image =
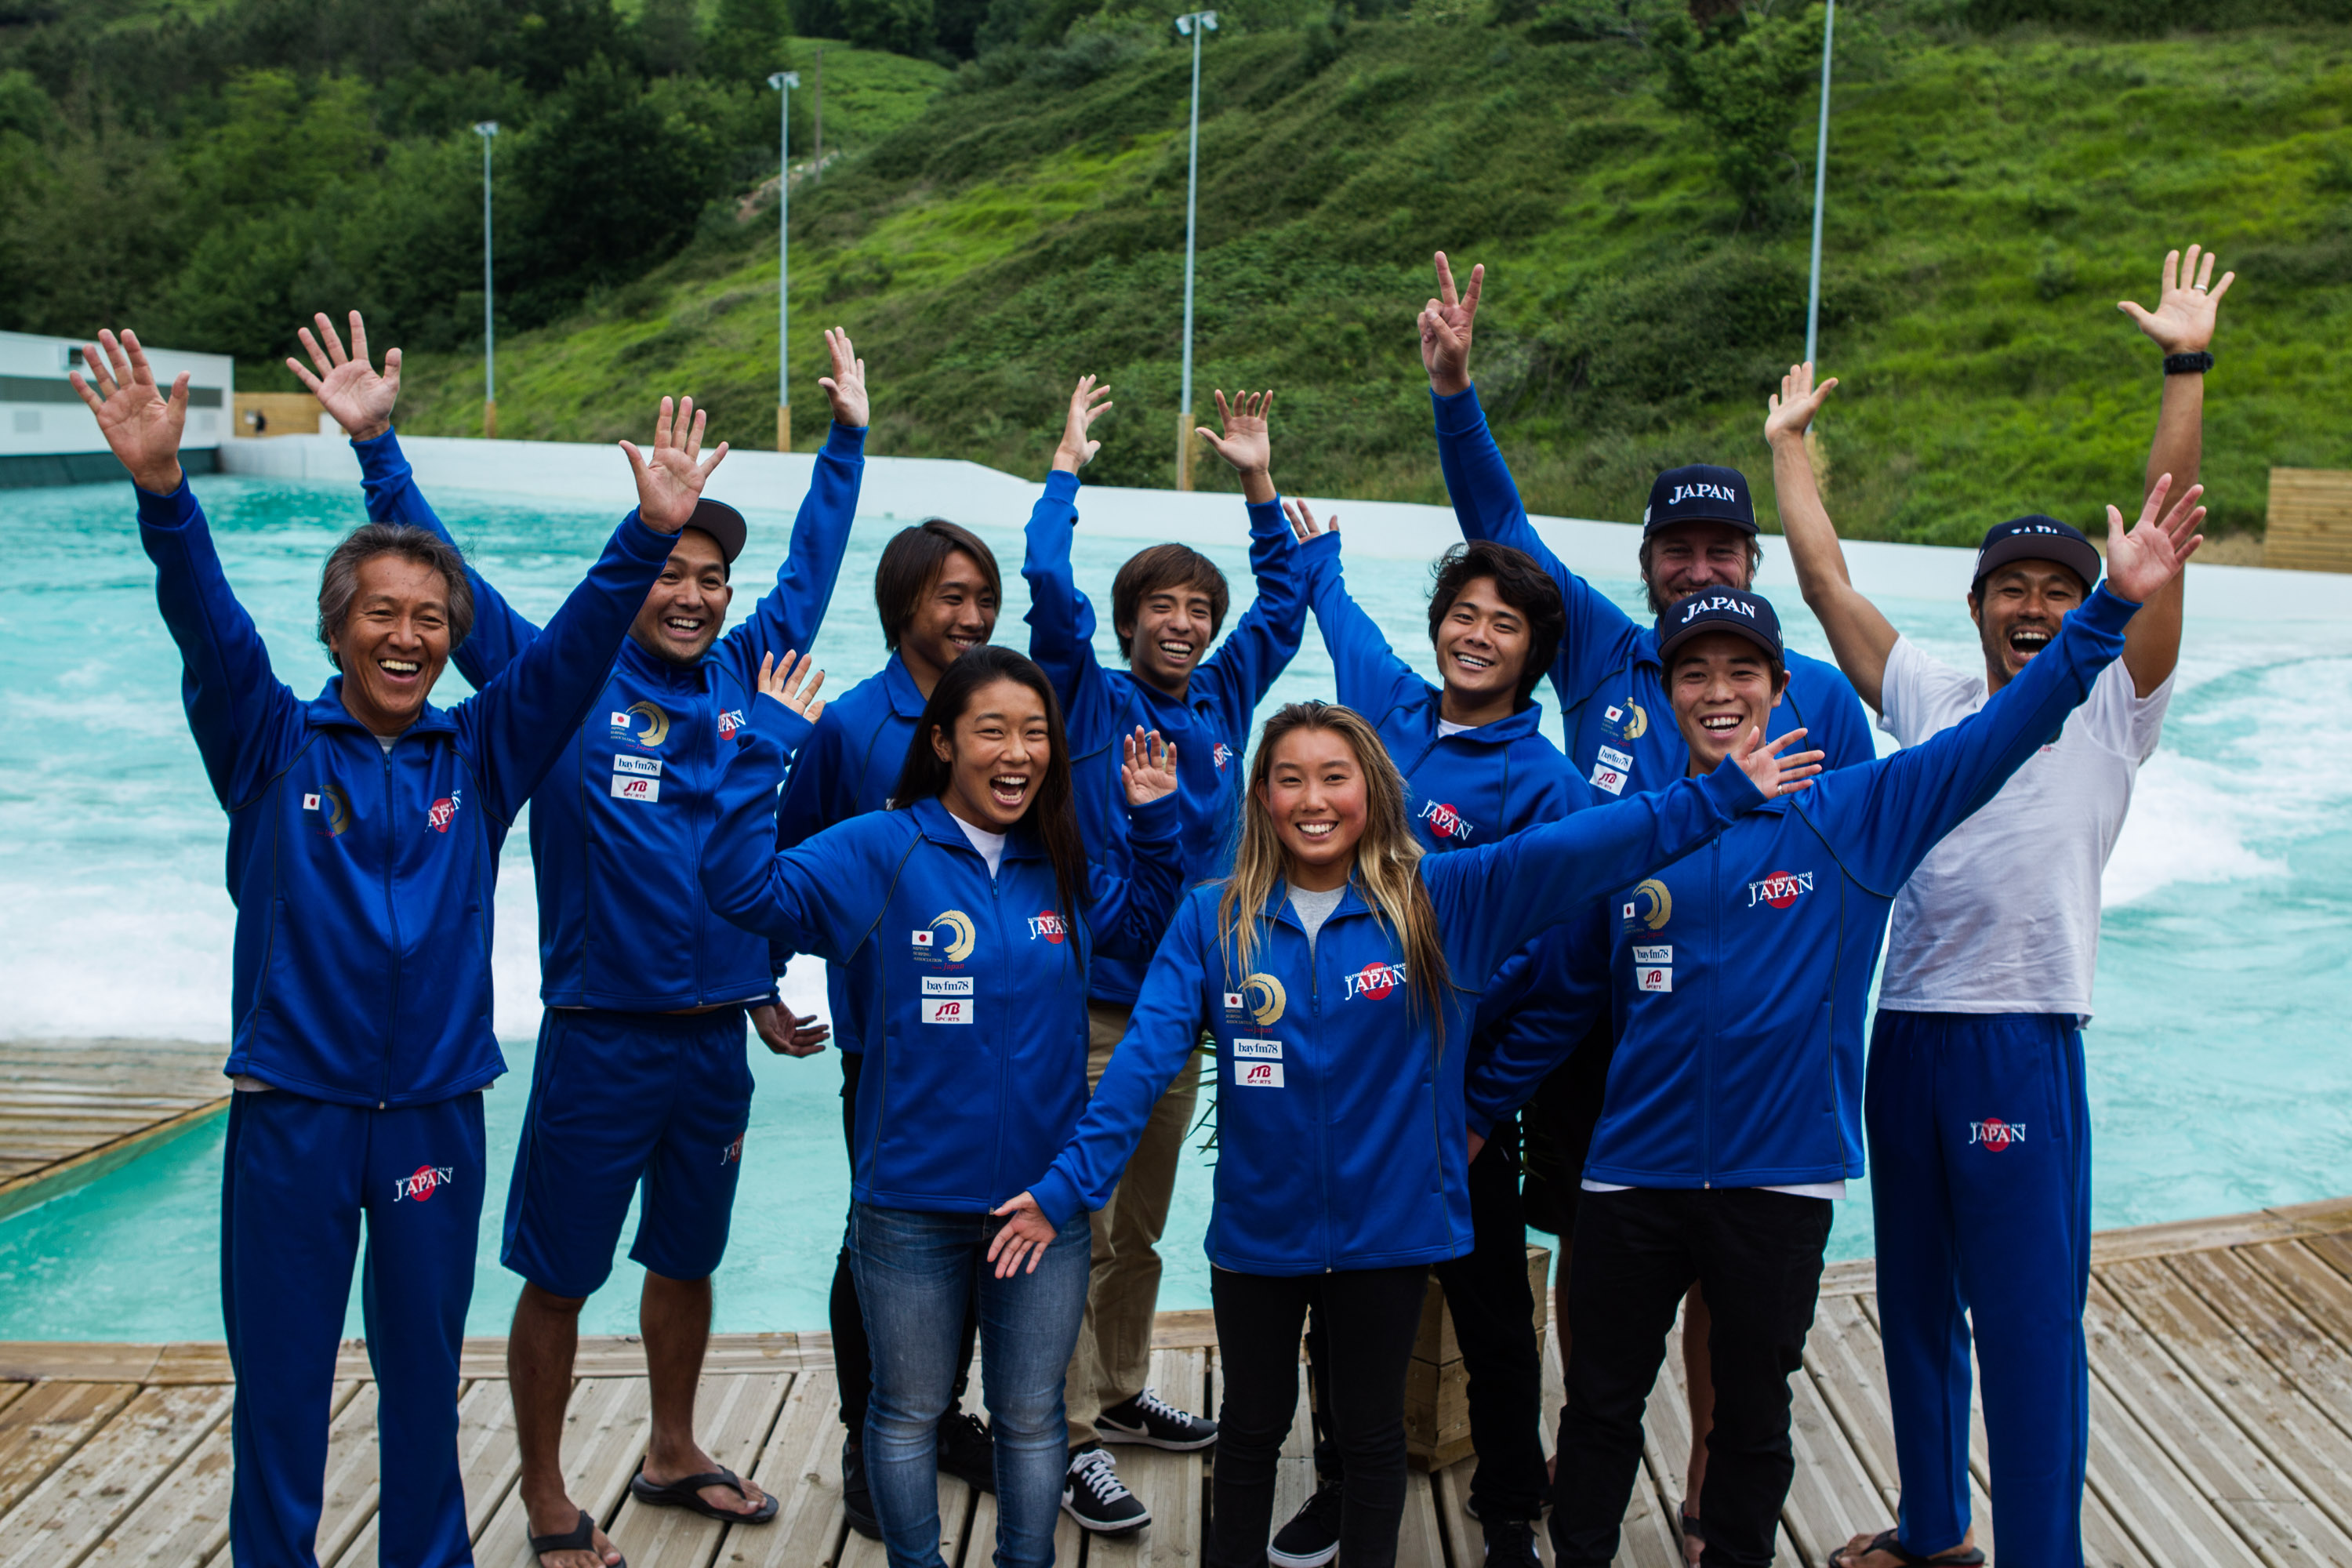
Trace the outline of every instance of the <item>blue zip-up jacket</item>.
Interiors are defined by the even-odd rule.
[[[532,797],[530,833],[538,891],[542,1002],[550,1006],[658,1012],[772,999],[774,968],[767,944],[711,913],[701,895],[696,871],[716,816],[711,796],[733,732],[752,710],[761,656],[810,649],[834,590],[860,493],[865,431],[834,425],[819,455],[773,587],[692,667],[660,658],[629,637],[609,663],[602,695]],[[480,687],[541,635],[478,573],[470,573],[478,608],[475,626],[454,658],[461,673]],[[370,517],[448,532],[420,492],[393,432],[371,441],[357,441]]]
[[[1532,701],[1507,718],[1449,736],[1439,734],[1442,693],[1394,653],[1384,635],[1345,589],[1338,532],[1327,531],[1298,546],[1299,574],[1334,667],[1338,700],[1372,723],[1404,781],[1412,830],[1425,849],[1442,851],[1478,846],[1594,804],[1591,792],[1578,772],[1541,731],[1542,708]]]
[[[899,655],[894,652],[884,668],[825,706],[808,744],[798,753],[784,788],[777,820],[777,849],[793,849],[816,833],[858,816],[887,807],[926,702]],[[863,1051],[868,1002],[877,992],[880,970],[874,949],[862,949],[849,963],[826,963],[826,986],[834,1044],[846,1054]],[[779,948],[777,970],[789,951]]]
[[[1638,884],[1560,940],[1558,961],[1587,970],[1602,954],[1617,1008],[1619,1041],[1584,1174],[1597,1181],[1651,1188],[1747,1187],[1821,1183],[1860,1176],[1865,1165],[1860,1121],[1866,999],[1895,894],[1938,840],[1994,797],[2013,773],[2050,742],[2123,646],[2125,627],[2138,607],[2102,586],[2063,622],[2059,637],[1975,715],[1924,742],[1864,766],[1822,774],[1807,793],[1776,801],[1731,826],[1709,847]],[[1473,1068],[1471,1126],[1483,1129],[1529,1096],[1557,1058],[1521,1035]]]
[[[1054,471],[1028,524],[1023,574],[1032,593],[1030,656],[1048,673],[1062,704],[1072,752],[1081,829],[1089,854],[1118,874],[1126,869],[1126,806],[1118,775],[1121,739],[1139,724],[1178,745],[1184,879],[1188,884],[1223,876],[1230,869],[1237,835],[1249,735],[1255,709],[1299,648],[1307,605],[1295,577],[1297,542],[1277,501],[1247,508],[1255,600],[1233,624],[1214,653],[1196,667],[1184,699],[1174,699],[1122,671],[1104,668],[1093,647],[1097,621],[1089,600],[1076,586],[1070,559],[1078,482],[1075,473]],[[1139,992],[1147,957],[1105,952],[1094,968],[1092,995],[1106,1002],[1130,1005]]]
[[[1501,961],[1569,910],[1698,847],[1763,797],[1730,762],[1708,777],[1531,828],[1502,843],[1423,857],[1420,863],[1451,973],[1425,1008],[1410,1005],[1431,977],[1411,973],[1394,935],[1351,884],[1312,947],[1279,887],[1262,908],[1253,972],[1241,974],[1218,931],[1219,884],[1189,893],[1153,962],[1131,1020],[1075,1135],[1030,1192],[1053,1222],[1108,1201],[1153,1107],[1208,1021],[1218,1043],[1220,1156],[1205,1250],[1217,1268],[1285,1276],[1412,1265],[1459,1257],[1472,1248],[1464,1094],[1465,1030],[1477,993]]]
[[[185,484],[167,497],[138,491],[142,544],[158,569],[158,604],[184,660],[183,700],[214,792],[228,816],[227,887],[237,911],[232,980],[233,1039],[225,1070],[323,1101],[382,1108],[427,1104],[481,1089],[505,1071],[492,1030],[491,942],[498,857],[513,817],[576,727],[675,541],[628,515],[535,646],[474,696],[446,710],[430,706],[387,750],[343,708],[340,674],[307,704],[274,676],[264,640],[228,585],[200,506]]]
[[[1464,536],[1513,546],[1533,556],[1554,579],[1563,596],[1568,623],[1550,675],[1563,711],[1568,759],[1601,797],[1654,789],[1685,773],[1689,759],[1664,689],[1654,624],[1638,622],[1558,560],[1531,524],[1472,388],[1452,397],[1433,395],[1442,468]],[[1768,722],[1768,740],[1801,725],[1810,731],[1805,744],[1823,751],[1825,772],[1869,762],[1876,755],[1869,721],[1850,682],[1834,665],[1790,650],[1785,657],[1790,681],[1787,696]]]
[[[1086,969],[1098,950],[1147,955],[1160,938],[1179,896],[1178,809],[1172,795],[1133,813],[1129,872],[1117,877],[1089,861],[1086,909],[1072,921],[1059,919],[1054,866],[1034,833],[1009,834],[996,876],[937,797],[850,818],[780,854],[772,851],[776,790],[787,754],[776,739],[781,704],[762,700],[719,786],[720,826],[706,843],[700,878],[712,909],[775,942],[845,965],[871,949],[878,980],[856,1102],[853,1194],[862,1204],[926,1212],[985,1213],[1018,1193],[1066,1142],[1087,1104]]]

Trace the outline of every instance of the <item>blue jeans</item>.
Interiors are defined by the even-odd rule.
[[[873,1359],[873,1384],[864,1442],[866,1469],[891,1568],[940,1568],[935,1428],[952,1398],[967,1306],[978,1296],[984,1402],[992,1429],[998,1513],[997,1568],[1052,1568],[1055,1522],[1067,1468],[1063,1384],[1083,1317],[1091,1264],[1090,1216],[1079,1213],[1062,1227],[1034,1271],[999,1280],[986,1260],[987,1247],[1003,1223],[990,1215],[894,1210],[859,1203],[851,1209],[847,1245]]]

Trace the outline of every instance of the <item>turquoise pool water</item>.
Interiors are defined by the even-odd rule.
[[[2162,753],[2149,765],[2110,876],[2092,1057],[2099,1226],[2137,1224],[2352,1193],[2352,1068],[2336,1021],[2352,1011],[2352,773],[2341,762],[2352,745],[2352,625],[2235,624],[2196,616]],[[157,616],[124,485],[0,496],[0,728],[15,743],[0,779],[0,928],[9,984],[0,1033],[225,1039],[231,910],[221,882],[222,820],[207,792],[177,699],[178,660]],[[217,1122],[0,1226],[0,1339],[217,1339]],[[719,1282],[718,1327],[729,1331],[821,1327],[845,1187],[834,1055],[796,1061],[752,1053],[759,1090],[730,1257]],[[229,571],[268,639],[280,673],[307,696],[329,672],[310,631],[319,559],[361,510],[352,491],[221,477],[198,481]],[[511,839],[499,896],[498,1024],[513,1072],[488,1095],[492,1170],[471,1331],[501,1332],[518,1286],[496,1263],[499,1215],[536,1034],[535,915],[526,840]],[[614,520],[589,507],[447,492],[435,497],[486,572],[528,612],[544,615],[573,584]],[[877,668],[884,656],[866,584],[891,522],[861,522],[818,653],[839,690]],[[1163,1307],[1204,1306],[1208,1157],[1188,1157],[1171,1215]],[[1350,584],[1409,657],[1425,654],[1421,563],[1359,561]],[[1896,623],[1945,658],[1972,659],[1973,636],[1956,603],[1886,602]],[[585,1317],[591,1332],[633,1329],[636,1270],[625,1258]],[[1080,532],[1080,582],[1099,597],[1132,545]],[[1328,666],[1314,632],[1272,700],[1328,693]],[[1869,1252],[1867,1184],[1840,1208],[1832,1255]],[[791,514],[753,511],[751,562],[777,558]],[[1247,594],[1239,505],[1230,542],[1210,548]],[[1012,575],[1000,636],[1022,647],[1023,584]],[[822,984],[796,969],[785,985],[804,1012],[821,1004]],[[1016,531],[984,530],[1010,574],[1020,557]],[[1790,615],[1793,641],[1826,652],[1810,620]],[[1795,612],[1794,595],[1769,564],[1762,586]],[[2017,868],[2020,900],[2034,897],[2032,868]],[[1631,576],[1607,585],[1632,605]]]

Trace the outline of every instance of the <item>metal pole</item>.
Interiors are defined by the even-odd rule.
[[[800,84],[797,72],[778,72],[769,77],[769,85],[780,91],[779,271],[779,339],[776,450],[788,453],[792,448],[788,363],[789,280],[788,276],[789,208],[789,92]]]
[[[1194,301],[1194,268],[1197,217],[1198,138],[1202,34],[1217,27],[1216,12],[1205,10],[1177,18],[1179,32],[1190,35],[1193,46],[1188,163],[1188,182],[1181,387],[1178,418],[1177,489],[1187,491],[1192,489],[1190,470],[1192,427],[1192,388]]]
[[[491,143],[499,127],[494,121],[478,122],[473,128],[481,138],[483,149],[484,299],[485,344],[485,396],[483,424],[485,439],[497,437],[496,414],[492,225]]]
[[[1835,0],[1827,0],[1822,58],[1820,105],[1811,248],[1811,273],[1804,359],[1809,364],[1816,360],[1824,207],[1827,141],[1829,135],[1832,41]]]

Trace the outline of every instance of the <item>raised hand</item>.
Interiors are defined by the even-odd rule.
[[[1783,754],[1784,750],[1808,733],[1803,728],[1795,729],[1769,742],[1762,742],[1760,729],[1752,727],[1733,753],[1742,770],[1766,799],[1799,793],[1811,787],[1811,780],[1822,771],[1821,764],[1825,753],[1818,749]]]
[[[1052,465],[1055,469],[1075,473],[1097,452],[1100,443],[1088,435],[1092,423],[1115,405],[1099,400],[1108,397],[1109,387],[1098,384],[1095,375],[1082,375],[1069,403],[1064,431]]]
[[[692,516],[709,476],[729,452],[728,444],[721,442],[707,462],[697,464],[708,415],[696,411],[690,396],[678,401],[673,420],[673,400],[666,395],[661,401],[651,457],[627,439],[618,442],[631,463],[640,500],[639,515],[648,527],[658,532],[677,533]]]
[[[2178,250],[2168,252],[2164,263],[2158,307],[2152,312],[2129,300],[2118,302],[2117,309],[2130,315],[2144,332],[2168,353],[2197,353],[2207,349],[2214,332],[2219,302],[2235,279],[2234,272],[2225,272],[2217,284],[2211,281],[2216,258],[2210,251],[2200,254],[2200,247],[2191,244],[2185,257]]]
[[[1005,1279],[1019,1271],[1025,1258],[1027,1272],[1034,1273],[1046,1247],[1055,1239],[1055,1231],[1030,1193],[1025,1191],[992,1212],[1008,1221],[992,1241],[987,1260],[995,1266],[995,1278]]]
[[[2107,579],[2115,593],[2134,603],[2144,603],[2179,574],[2203,540],[2195,531],[2207,513],[2199,501],[2204,487],[2192,485],[2160,521],[2157,521],[2172,483],[2172,475],[2166,474],[2150,489],[2137,523],[2126,533],[2119,510],[2108,505]]]
[[[1791,366],[1782,380],[1780,392],[1769,397],[1764,436],[1769,446],[1785,439],[1801,440],[1831,391],[1839,384],[1834,376],[1815,385],[1813,365],[1809,362]]]
[[[833,421],[848,428],[863,428],[869,424],[870,407],[866,382],[866,364],[856,356],[845,328],[826,329],[824,337],[832,363],[832,374],[819,379],[818,384],[830,401]]]
[[[119,339],[110,331],[100,331],[99,344],[86,346],[82,354],[90,381],[79,371],[69,373],[70,384],[92,412],[108,444],[140,488],[163,496],[177,489],[184,478],[176,456],[186,415],[188,373],[177,375],[167,399],[159,390],[152,368],[134,332],[126,330]]]
[[[774,700],[814,724],[821,716],[825,704],[818,695],[825,676],[822,668],[811,673],[813,655],[797,655],[789,649],[780,662],[772,653],[763,654],[758,682],[759,694]]]
[[[1326,523],[1319,525],[1307,504],[1303,500],[1293,500],[1284,502],[1285,512],[1290,521],[1296,539],[1302,542],[1326,532],[1335,535],[1339,532],[1339,520],[1334,513]]]
[[[1270,446],[1267,419],[1275,393],[1269,391],[1260,394],[1238,393],[1230,404],[1223,391],[1213,391],[1223,427],[1222,434],[1198,426],[1195,430],[1240,474],[1246,502],[1262,505],[1276,498],[1269,475]]]
[[[818,1022],[816,1016],[796,1016],[786,1013],[774,1004],[750,1008],[750,1018],[757,1034],[772,1053],[798,1058],[813,1055],[823,1050],[830,1036],[830,1026]]]
[[[371,367],[362,315],[356,309],[349,313],[351,343],[349,354],[324,312],[314,316],[317,336],[306,326],[298,334],[317,373],[289,356],[284,363],[320,401],[322,408],[354,439],[374,439],[388,431],[399,388],[401,349],[388,349],[381,375]]]
[[[1173,793],[1179,785],[1176,744],[1164,742],[1157,729],[1147,732],[1139,725],[1125,739],[1121,778],[1130,807],[1141,807]]]
[[[1423,357],[1433,389],[1442,395],[1455,395],[1470,387],[1468,359],[1484,279],[1483,263],[1471,268],[1466,293],[1457,298],[1451,265],[1444,251],[1433,254],[1440,294],[1428,300],[1418,320]]]

